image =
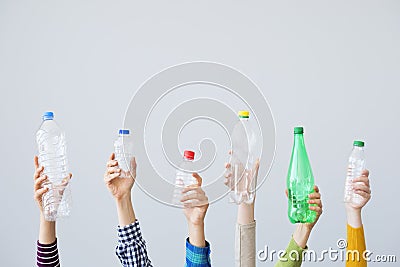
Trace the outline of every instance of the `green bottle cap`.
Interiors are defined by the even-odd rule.
[[[303,127],[295,127],[294,130],[294,134],[303,134],[304,130]]]
[[[353,146],[362,147],[364,147],[365,143],[362,141],[357,140],[353,142]]]

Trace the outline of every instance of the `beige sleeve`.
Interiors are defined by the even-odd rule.
[[[235,267],[256,267],[256,223],[255,221],[251,223],[244,225],[236,224],[235,241]]]

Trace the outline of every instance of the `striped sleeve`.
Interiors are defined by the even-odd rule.
[[[53,243],[49,244],[42,244],[37,241],[37,266],[40,267],[59,267],[60,265],[58,251],[57,245],[57,241],[56,239]]]

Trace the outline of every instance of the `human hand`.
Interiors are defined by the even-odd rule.
[[[49,187],[45,187],[46,183],[49,183],[47,175],[43,175],[44,167],[39,165],[38,157],[36,155],[34,158],[34,162],[35,170],[33,178],[34,178],[34,198],[38,205],[41,216],[43,216],[44,209],[43,205],[43,201],[45,193],[47,193],[49,189]],[[62,197],[65,188],[68,184],[71,178],[72,178],[72,174],[70,172],[67,177],[63,179],[62,184],[56,187],[61,188],[59,194]]]
[[[186,187],[182,190],[182,195],[181,202],[184,208],[184,213],[188,223],[190,225],[196,226],[204,224],[204,220],[208,207],[209,207],[208,198],[204,192],[201,187],[202,183],[202,179],[196,172],[191,175],[197,180],[197,184]]]
[[[293,238],[296,243],[302,248],[306,248],[309,237],[313,228],[319,219],[319,218],[322,213],[322,207],[321,194],[319,193],[319,189],[315,184],[314,186],[314,193],[309,194],[309,198],[308,203],[311,204],[308,209],[315,211],[317,214],[315,221],[312,223],[302,223],[298,224],[293,234]],[[286,196],[288,196],[288,192],[286,189]]]
[[[254,214],[255,192],[254,193],[254,198],[246,201],[241,202],[238,206],[237,223],[241,225],[246,225],[255,221]],[[248,174],[247,176],[242,176],[239,181],[236,181],[238,190],[246,188],[244,191],[249,195],[251,195],[247,193],[255,191],[256,187],[256,180],[258,175],[259,165],[260,163],[258,159],[257,159],[253,166],[252,170]],[[233,174],[232,167],[230,163],[225,163],[225,172],[224,176],[225,176],[224,184],[231,190],[233,190],[235,185],[235,179],[233,178]],[[244,169],[239,166],[238,171],[243,171]],[[249,176],[251,180],[245,181]]]
[[[319,218],[323,211],[323,208],[321,199],[321,195],[319,191],[319,187],[315,185],[314,186],[314,193],[309,194],[308,196],[309,198],[308,203],[312,205],[309,205],[309,209],[315,211],[316,213],[316,218],[314,222],[312,223],[306,223],[302,224],[306,229],[311,231],[319,219]],[[288,191],[286,188],[285,192],[287,197],[288,197]]]
[[[115,155],[116,154],[112,153],[107,163],[107,167],[106,171],[104,175],[104,181],[107,187],[115,199],[119,200],[125,197],[130,197],[131,190],[134,184],[136,177],[136,169],[137,165],[134,156],[131,160],[131,166],[130,170],[126,171],[120,169],[118,163],[115,159]]]
[[[258,158],[254,163],[251,169],[245,169],[242,163],[235,165],[237,166],[232,166],[231,163],[225,163],[224,184],[231,190],[235,189],[241,192],[243,192],[248,195],[244,197],[245,201],[242,203],[249,204],[253,204],[254,200],[254,196],[257,184],[257,180],[260,162]],[[229,154],[232,155],[232,151],[229,151]]]
[[[368,202],[371,198],[371,193],[369,177],[369,172],[368,170],[364,170],[361,172],[361,176],[354,179],[352,184],[354,192],[355,193],[359,195],[361,197],[359,202],[346,202],[346,204],[345,204],[347,212],[356,212],[361,211],[361,210]]]

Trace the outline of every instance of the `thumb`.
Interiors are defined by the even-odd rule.
[[[192,175],[197,181],[198,186],[201,186],[202,184],[202,180],[201,176],[197,173],[193,173]]]
[[[137,166],[136,159],[135,157],[132,157],[131,161],[131,165],[132,171],[134,168],[135,170]]]

